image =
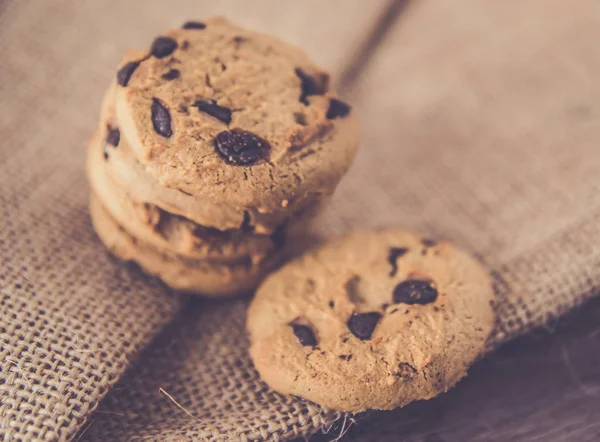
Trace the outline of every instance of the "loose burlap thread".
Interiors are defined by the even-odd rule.
[[[83,172],[86,138],[96,124],[100,98],[125,47],[144,47],[157,32],[190,18],[222,12],[252,24],[306,46],[313,56],[336,71],[350,53],[346,40],[358,45],[361,34],[384,2],[351,6],[337,1],[318,9],[316,0],[282,8],[275,2],[226,2],[217,9],[184,1],[173,8],[173,2],[73,2],[0,2],[0,39],[5,45],[0,61],[0,188],[0,271],[1,309],[0,436],[6,440],[246,440],[283,440],[328,428],[345,415],[293,398],[280,397],[260,381],[248,357],[244,328],[246,301],[192,301],[170,292],[157,281],[111,259],[93,233],[87,213],[87,189]],[[599,162],[597,147],[600,130],[598,112],[600,57],[594,46],[598,36],[598,6],[590,0],[567,6],[557,1],[460,2],[423,1],[413,5],[374,56],[350,95],[363,124],[363,141],[358,160],[319,222],[318,233],[325,237],[366,226],[405,225],[426,234],[451,239],[478,256],[492,272],[498,297],[498,322],[489,349],[561,315],[597,292],[600,283]],[[312,29],[298,32],[301,17],[315,21]]]

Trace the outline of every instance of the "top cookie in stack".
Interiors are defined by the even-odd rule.
[[[156,38],[147,52],[129,51],[118,68],[116,79],[107,92],[102,108],[100,125],[90,143],[88,154],[88,174],[92,189],[92,218],[100,237],[121,258],[134,261],[175,288],[210,295],[232,294],[251,289],[281,258],[281,242],[291,224],[302,227],[321,201],[331,195],[354,158],[358,142],[357,125],[350,107],[328,90],[328,75],[314,65],[303,52],[266,35],[241,29],[220,18],[199,22],[189,22]]]

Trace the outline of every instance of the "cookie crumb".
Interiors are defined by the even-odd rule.
[[[398,270],[397,264],[397,260],[408,252],[409,250],[408,248],[398,247],[390,247],[388,255],[388,261],[392,268],[389,275],[390,277],[394,277]]]

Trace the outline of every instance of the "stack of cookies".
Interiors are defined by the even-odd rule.
[[[350,108],[328,90],[328,75],[313,64],[302,52],[271,37],[234,26],[223,19],[214,19],[190,22],[155,39],[146,51],[128,51],[118,68],[115,79],[103,101],[99,126],[88,145],[87,171],[91,187],[91,212],[95,230],[109,249],[122,260],[135,261],[147,272],[157,276],[174,289],[212,296],[236,294],[253,289],[267,273],[281,262],[291,232],[301,231],[323,201],[332,194],[354,158],[358,143],[357,125]]]

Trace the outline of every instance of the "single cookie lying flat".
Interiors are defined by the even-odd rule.
[[[299,396],[334,409],[355,412],[371,409],[391,409],[405,405],[415,400],[431,398],[455,385],[466,373],[468,367],[481,354],[494,323],[494,296],[490,279],[483,267],[467,254],[446,242],[435,243],[401,230],[356,233],[331,243],[289,263],[264,281],[249,308],[247,326],[251,343],[250,354],[261,377],[276,391]]]
[[[218,223],[209,219],[197,220],[200,224],[220,228],[237,228],[246,212],[259,233],[271,231],[293,212],[315,196],[330,195],[352,162],[358,145],[357,123],[351,108],[328,90],[328,75],[317,68],[303,52],[272,37],[240,28],[222,19],[212,19],[166,32],[155,39],[146,52],[129,52],[117,70],[115,102],[117,128],[146,173],[164,188],[174,189],[222,208],[213,212],[219,217]],[[195,219],[186,213],[181,215]]]
[[[295,221],[304,218],[306,213],[314,213],[319,206],[329,199],[330,193],[319,189],[313,192],[307,192],[304,198],[285,211],[281,210],[276,214],[258,211],[256,207],[249,206],[240,211],[220,201],[214,201],[208,198],[193,195],[174,187],[166,187],[160,184],[147,170],[146,166],[137,159],[127,141],[119,129],[114,103],[117,85],[113,83],[105,95],[101,111],[100,136],[105,140],[104,153],[106,162],[107,172],[119,187],[137,201],[154,205],[165,211],[187,218],[203,226],[223,230],[238,229],[242,226],[250,226],[258,233],[269,234],[277,231],[281,224],[290,220]]]

